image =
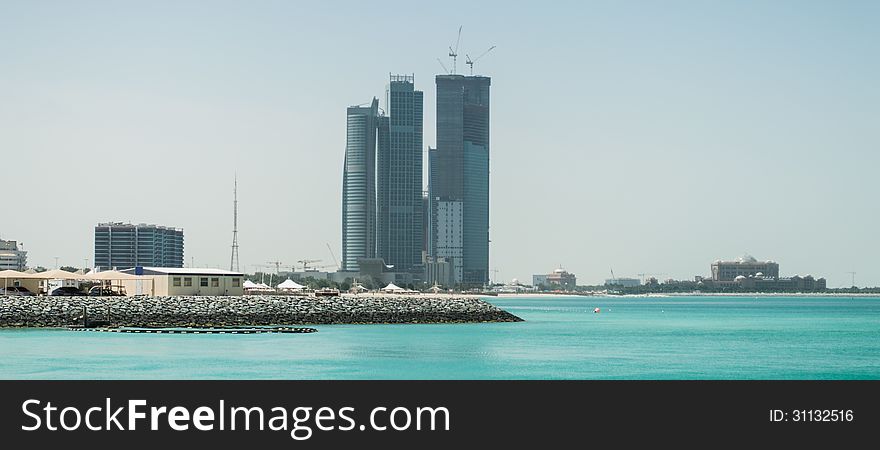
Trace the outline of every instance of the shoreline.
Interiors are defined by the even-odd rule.
[[[680,293],[658,293],[638,294],[570,293],[524,293],[520,294],[512,293],[499,293],[497,298],[523,298],[528,297],[549,298],[556,297],[619,298],[652,298],[675,297],[857,297],[880,298],[880,293],[705,293],[684,292]]]
[[[289,325],[448,323],[520,322],[522,319],[475,296],[410,296],[385,294],[380,296],[311,297],[293,296],[223,296],[129,297],[64,297],[0,296],[0,328],[64,328],[83,323],[83,310],[90,322],[99,322],[106,327],[203,327]]]

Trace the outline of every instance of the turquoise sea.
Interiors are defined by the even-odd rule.
[[[880,379],[880,297],[527,297],[488,299],[526,320],[521,323],[434,325],[351,325],[317,326],[318,334],[201,335],[156,335],[72,332],[58,329],[0,330],[0,378],[5,379]]]

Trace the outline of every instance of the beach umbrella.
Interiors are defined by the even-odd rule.
[[[303,289],[305,286],[299,284],[290,279],[287,279],[287,280],[283,282],[278,285],[277,286],[278,289],[295,290]]]

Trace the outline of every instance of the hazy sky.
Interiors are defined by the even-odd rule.
[[[332,260],[326,244],[341,258],[341,176],[344,153],[346,107],[383,96],[389,72],[415,74],[416,86],[425,92],[425,146],[435,144],[435,80],[462,24],[461,54],[477,55],[493,44],[498,47],[476,64],[476,72],[492,77],[490,269],[498,269],[497,280],[524,279],[562,265],[577,274],[580,284],[597,283],[610,275],[655,274],[659,278],[708,275],[711,260],[748,254],[778,261],[782,274],[827,276],[830,287],[849,285],[852,270],[858,285],[880,285],[880,246],[877,239],[880,149],[880,2],[740,1],[474,2],[110,1],[0,1],[0,154],[5,202],[0,218],[0,237],[23,241],[31,265],[81,265],[93,255],[93,226],[100,221],[149,222],[184,228],[187,265],[228,267],[231,241],[233,172],[239,173],[240,253],[244,270],[276,259],[288,266],[303,258]]]

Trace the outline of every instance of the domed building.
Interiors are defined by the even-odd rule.
[[[536,275],[532,278],[535,286],[542,286],[552,289],[574,290],[576,287],[576,276],[572,273],[570,273],[561,267],[559,267],[549,274],[545,275]]]
[[[732,261],[717,260],[711,264],[712,281],[734,281],[739,277],[756,277],[759,273],[763,279],[777,279],[779,276],[779,267],[778,263],[769,260],[765,261],[759,261],[751,255],[746,254]]]

